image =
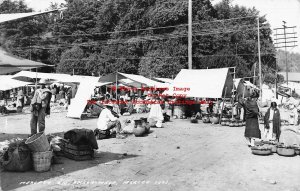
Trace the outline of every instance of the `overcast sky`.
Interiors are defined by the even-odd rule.
[[[260,11],[261,15],[265,15],[270,24],[272,29],[275,28],[282,28],[282,21],[286,21],[288,26],[297,26],[296,32],[297,32],[298,39],[297,48],[288,48],[289,51],[297,52],[300,53],[300,41],[299,37],[300,31],[300,0],[233,0],[232,4],[236,4],[245,6],[250,8],[254,7]],[[28,4],[28,6],[33,8],[37,11],[44,10],[50,6],[50,2],[61,3],[65,0],[25,0]],[[220,0],[212,0],[213,4],[222,1]]]
[[[283,22],[281,21],[287,21],[286,25],[289,26],[297,26],[296,30],[295,31],[298,38],[297,40],[298,42],[297,44],[298,46],[294,48],[288,48],[287,50],[289,51],[296,52],[300,53],[300,41],[299,37],[300,31],[300,0],[233,0],[232,3],[233,5],[238,4],[238,5],[242,5],[249,8],[255,7],[256,9],[260,11],[260,15],[265,15],[271,26],[271,29],[278,28],[282,28]],[[222,0],[213,0],[213,4],[214,4],[221,1]],[[293,31],[288,31],[291,32]]]

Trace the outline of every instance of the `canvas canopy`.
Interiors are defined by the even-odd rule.
[[[83,81],[93,80],[97,79],[98,81],[98,77],[89,76],[75,75],[72,76],[68,74],[52,73],[31,72],[29,72],[31,71],[20,71],[20,72],[14,75],[13,74],[13,79],[17,79],[22,81],[22,79],[27,78],[36,79],[34,78],[41,79],[49,79],[57,81],[55,82],[68,83],[79,83]]]
[[[131,85],[137,87],[141,87],[145,86],[152,87],[158,87],[163,86],[163,83],[162,83],[152,80],[140,75],[127,74],[118,72],[101,77],[99,80],[99,82],[114,82],[123,80],[123,82],[127,85]],[[128,79],[132,81],[124,81],[124,79]]]
[[[38,15],[45,14],[53,12],[65,10],[67,8],[60,8],[62,9],[57,9],[49,11],[38,12],[22,13],[18,13],[4,14],[0,14],[0,24],[6,22],[15,20],[29,17]]]
[[[30,83],[24,82],[20,82],[22,81],[15,80],[11,78],[13,76],[9,75],[1,75],[0,78],[0,91],[10,90],[11,89],[20,87],[28,85]]]
[[[6,74],[23,70],[27,69],[43,67],[48,65],[38,62],[33,61],[19,57],[16,56],[11,54],[0,48],[0,74]]]
[[[176,77],[173,83],[169,86],[169,90],[165,91],[164,94],[169,96],[173,96],[184,95],[187,97],[210,98],[221,98],[224,96],[227,98],[231,97],[232,93],[233,85],[233,79],[229,72],[229,68],[222,68],[218,69],[200,69],[196,70],[196,69],[192,70],[182,69]]]
[[[154,78],[157,80],[165,83],[169,83],[169,84],[173,83],[173,80],[168,78]]]
[[[98,86],[102,86],[107,84],[109,83],[100,83],[98,82],[98,78],[91,78],[87,79],[87,78],[80,82],[77,92],[75,96],[71,101],[71,103],[68,109],[67,117],[81,119],[82,114],[88,102],[91,98],[91,96],[94,92],[95,87]]]

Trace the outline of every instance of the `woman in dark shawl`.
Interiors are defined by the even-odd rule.
[[[281,132],[280,127],[281,123],[280,114],[279,110],[278,110],[276,102],[272,102],[271,105],[271,106],[267,111],[264,117],[264,123],[265,127],[264,138],[268,139],[269,140],[275,140],[273,139],[279,140],[279,139]]]
[[[261,133],[259,127],[259,123],[258,119],[259,115],[259,109],[256,100],[257,96],[258,98],[258,93],[254,92],[253,92],[251,96],[245,100],[241,100],[239,101],[242,106],[243,106],[245,112],[244,116],[245,114],[246,125],[245,132],[244,136],[245,136],[249,143],[247,144],[250,146],[254,146],[254,139],[256,138],[260,139],[261,137]]]

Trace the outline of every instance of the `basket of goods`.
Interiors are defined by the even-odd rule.
[[[271,141],[263,141],[263,143],[266,147],[267,146],[271,149],[272,153],[276,153],[277,151],[277,144],[275,142]]]
[[[230,124],[230,119],[228,118],[225,123],[226,126],[229,126]]]
[[[191,117],[191,123],[198,123],[198,119],[195,117]]]
[[[234,119],[230,119],[229,126],[230,127],[234,127],[234,124],[235,120]]]
[[[243,126],[243,121],[241,120],[238,121],[238,126],[241,127]]]
[[[227,126],[226,125],[227,118],[223,117],[222,117],[221,121],[221,125],[223,126]]]
[[[286,146],[283,144],[279,144],[277,148],[277,151],[278,155],[283,156],[293,156],[295,155],[295,151],[294,147],[290,146]]]
[[[263,146],[255,146],[251,148],[253,154],[258,155],[270,155],[272,153],[271,149],[267,146],[261,145]]]
[[[145,126],[143,126],[143,121],[141,120],[134,120],[135,124],[133,131],[133,134],[137,137],[143,136],[145,134],[146,130]]]
[[[34,170],[37,172],[44,172],[49,171],[51,164],[51,160],[53,155],[52,151],[47,151],[45,152],[34,152],[32,156],[33,156],[33,162]]]
[[[36,152],[42,152],[49,151],[50,149],[50,145],[46,136],[43,131],[39,133],[35,134],[30,137],[26,140],[25,145],[26,143],[31,150],[31,151]]]
[[[63,155],[64,156],[70,159],[78,161],[89,160],[93,159],[94,157],[94,151],[91,147],[90,145],[76,145],[72,144],[67,140],[63,139],[61,144],[61,148]]]
[[[210,123],[210,119],[209,115],[204,115],[202,118],[203,123]]]
[[[300,147],[296,147],[298,148],[294,148],[295,152],[296,155],[300,155]]]
[[[238,120],[235,120],[234,123],[234,127],[239,127],[239,123]]]
[[[210,120],[212,123],[213,124],[218,124],[219,122],[219,116],[217,114],[213,114],[213,115],[210,119]]]

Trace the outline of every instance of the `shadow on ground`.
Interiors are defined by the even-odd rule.
[[[16,172],[8,172],[1,170],[1,189],[4,191],[13,190],[30,184],[48,180],[49,179],[57,177],[68,174],[74,172],[82,170],[96,166],[100,164],[107,163],[117,160],[122,160],[131,158],[138,157],[138,155],[122,154],[118,153],[104,152],[100,152],[98,150],[95,156],[95,159],[86,161],[76,161],[62,157],[61,157],[63,164],[58,164],[52,165],[50,171],[41,173],[33,171],[26,172],[22,173]]]
[[[7,191],[16,189],[25,186],[34,182],[39,182],[44,181],[70,173],[82,170],[96,166],[100,164],[107,163],[114,161],[127,159],[140,156],[138,155],[133,155],[120,153],[102,152],[98,150],[95,153],[95,157],[93,160],[83,161],[75,161],[64,157],[60,157],[62,164],[56,164],[52,165],[50,171],[41,173],[33,171],[23,172],[5,172],[2,167],[0,170],[0,183],[1,185],[0,190]],[[5,140],[9,140],[13,138],[21,138],[25,139],[29,136],[26,134],[8,134],[0,133],[0,142]],[[64,133],[60,132],[61,133],[52,133],[58,135],[62,137]]]

